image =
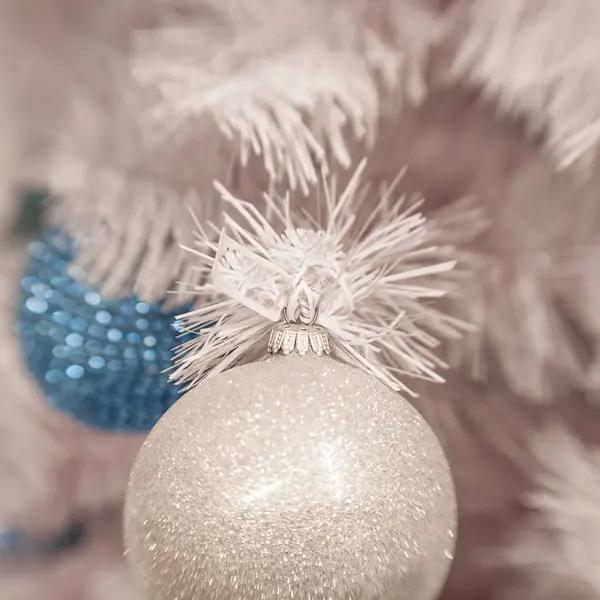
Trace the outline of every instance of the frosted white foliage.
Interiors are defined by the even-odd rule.
[[[224,136],[240,144],[239,151],[242,164],[246,164],[250,153],[260,155],[272,179],[285,179],[293,190],[298,186],[306,193],[330,160],[344,167],[349,167],[348,136],[373,140],[380,113],[378,75],[390,87],[402,87],[411,98],[420,99],[424,92],[422,68],[430,47],[444,32],[443,23],[431,12],[413,1],[371,3],[310,0],[304,2],[263,0],[251,2],[238,0],[225,3],[188,1],[179,15],[171,5],[159,21],[160,26],[136,33],[133,66],[134,77],[143,87],[158,90],[157,99],[144,120],[144,127],[154,142],[174,137],[181,139],[194,134],[194,122],[200,118],[213,117]],[[381,32],[382,25],[390,30],[389,35]]]
[[[138,293],[150,302],[164,297],[175,279],[187,277],[176,240],[185,242],[190,194],[194,194],[193,210],[202,222],[215,218],[213,181],[217,180],[241,193],[239,179],[252,180],[251,187],[263,189],[271,182],[307,194],[323,171],[338,171],[350,166],[353,143],[366,148],[376,138],[378,124],[388,104],[397,110],[405,97],[419,101],[425,92],[424,69],[430,48],[445,32],[443,20],[428,6],[416,1],[260,0],[133,0],[121,9],[128,16],[106,9],[106,27],[119,29],[119,43],[102,45],[102,36],[87,34],[83,38],[97,40],[92,49],[70,49],[68,56],[82,57],[74,72],[87,74],[60,84],[66,91],[69,117],[57,133],[47,178],[57,194],[59,207],[53,214],[57,225],[87,241],[80,261],[107,295]],[[151,239],[146,233],[157,213],[162,223]],[[108,273],[106,266],[117,255],[120,268]]]
[[[316,320],[331,333],[335,353],[339,358],[368,372],[395,390],[411,393],[403,379],[411,376],[436,381],[444,381],[438,371],[447,365],[434,351],[442,339],[458,337],[468,326],[440,309],[436,302],[444,296],[455,294],[469,261],[457,268],[457,259],[462,256],[454,244],[460,239],[470,238],[481,230],[480,214],[475,208],[462,205],[455,216],[450,211],[428,221],[420,211],[422,202],[397,196],[397,182],[378,191],[360,184],[364,162],[344,190],[338,191],[335,181],[323,181],[318,212],[311,217],[304,211],[295,211],[290,196],[265,198],[269,220],[252,205],[231,195],[224,187],[218,186],[225,204],[225,229],[198,227],[197,245],[190,249],[201,284],[189,286],[189,291],[201,299],[201,308],[181,317],[188,331],[197,333],[197,337],[180,348],[172,378],[192,385],[249,357],[265,339],[271,327],[281,318],[282,309],[304,321]]]
[[[523,569],[531,581],[536,598],[567,598],[565,590],[570,589],[572,600],[596,598],[600,595],[600,521],[598,517],[598,507],[600,503],[600,447],[586,445],[573,434],[560,427],[556,426],[539,435],[533,448],[540,467],[536,490],[528,495],[526,502],[534,515],[529,526],[515,541],[508,554],[508,561],[513,565]],[[563,595],[555,595],[557,590],[562,590]]]
[[[560,268],[546,256],[534,256],[502,261],[485,260],[465,294],[465,318],[476,327],[476,333],[459,345],[458,362],[465,360],[470,365],[471,373],[477,380],[486,381],[491,372],[502,372],[514,391],[526,398],[537,402],[550,400],[556,392],[557,381],[582,381],[583,369],[561,313],[556,306]]]
[[[179,243],[188,237],[189,224],[182,214],[185,205],[196,208],[203,205],[192,189],[181,193],[147,180],[128,179],[118,172],[107,170],[89,170],[85,164],[69,160],[68,175],[60,179],[55,175],[56,189],[62,193],[60,200],[51,206],[51,215],[55,221],[68,224],[78,235],[78,265],[84,268],[88,282],[102,285],[103,293],[109,296],[120,297],[133,290],[148,302],[161,302],[177,278],[191,277]],[[85,193],[75,191],[78,187],[77,180],[86,179]],[[173,296],[170,301],[178,302]]]
[[[594,159],[600,138],[600,3],[594,0],[479,0],[464,3],[468,8],[468,29],[463,33],[454,66],[454,75],[458,78],[466,77],[483,86],[484,92],[498,102],[502,111],[525,116],[533,130],[546,133],[548,146],[561,168],[576,164],[587,168]]]

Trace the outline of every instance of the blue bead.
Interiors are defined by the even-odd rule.
[[[79,365],[73,364],[66,368],[66,373],[69,378],[74,379],[81,379],[85,374],[84,369]]]
[[[112,318],[109,312],[105,310],[101,310],[96,313],[95,317],[97,322],[104,325],[108,324],[111,322]]]
[[[100,295],[96,292],[87,292],[84,297],[87,304],[91,306],[96,306],[100,303],[102,299]]]
[[[89,366],[93,368],[94,369],[102,369],[106,364],[106,363],[105,359],[101,356],[92,356],[88,361]]]
[[[109,329],[107,333],[107,339],[112,342],[120,342],[123,337],[123,332],[117,329]]]
[[[29,244],[30,261],[21,281],[21,293],[16,326],[24,358],[33,376],[52,405],[84,424],[107,430],[149,431],[178,397],[180,389],[168,381],[166,371],[170,366],[174,348],[191,338],[181,332],[181,324],[176,322],[175,316],[190,309],[187,305],[169,313],[160,305],[151,305],[134,296],[119,300],[106,299],[95,289],[85,283],[85,275],[81,269],[70,264],[75,255],[74,245],[69,238],[57,232],[49,230],[43,233],[42,239]]]
[[[46,311],[48,307],[48,303],[43,299],[33,296],[26,299],[26,309],[35,314],[42,314]]]
[[[84,339],[82,335],[78,333],[71,333],[66,336],[65,340],[67,345],[73,347],[80,347],[84,344]]]
[[[139,314],[148,314],[150,311],[150,307],[147,303],[141,302],[140,302],[136,304],[135,309]]]

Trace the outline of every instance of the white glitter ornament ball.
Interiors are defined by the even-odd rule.
[[[126,503],[125,535],[130,563],[149,600],[389,600],[434,600],[441,590],[451,562],[456,516],[454,488],[446,459],[432,430],[409,403],[363,372],[329,358],[292,355],[243,366],[206,380],[172,407],[149,435],[133,468]]]

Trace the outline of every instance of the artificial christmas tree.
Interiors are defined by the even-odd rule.
[[[442,598],[509,600],[524,597],[578,600],[600,597],[597,575],[598,417],[598,184],[597,158],[600,73],[597,64],[600,11],[595,2],[558,0],[480,0],[232,1],[170,0],[142,1],[6,0],[0,3],[0,123],[0,225],[3,256],[0,365],[3,400],[0,513],[5,530],[7,566],[0,580],[0,596],[9,600],[52,599],[132,600],[137,595],[121,554],[119,523],[128,472],[144,435],[98,431],[53,410],[28,371],[16,333],[20,283],[27,267],[27,242],[13,227],[20,210],[16,186],[32,182],[52,189],[45,226],[62,228],[80,244],[77,265],[98,294],[115,301],[136,294],[148,305],[170,298],[169,311],[192,300],[200,310],[203,301],[187,293],[205,283],[181,245],[192,246],[194,229],[190,209],[203,227],[208,219],[223,226],[215,179],[274,220],[263,194],[289,194],[311,214],[317,209],[322,172],[344,184],[366,155],[370,201],[406,167],[398,186],[408,197],[423,193],[425,217],[467,196],[445,239],[468,269],[453,295],[442,300],[445,313],[473,327],[439,349],[447,364],[446,383],[410,382],[420,395],[414,402],[441,439],[456,483],[459,521],[455,561]],[[358,218],[368,220],[369,205]]]

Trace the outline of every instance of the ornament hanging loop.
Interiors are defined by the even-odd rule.
[[[319,311],[317,306],[310,321],[306,322],[302,321],[299,307],[295,312],[293,322],[289,317],[286,306],[281,312],[281,319],[271,330],[268,346],[269,355],[280,353],[284,355],[296,353],[302,356],[311,353],[317,356],[329,355],[331,351],[331,343],[327,330],[316,323],[319,316]]]
[[[319,315],[319,307],[317,306],[314,311],[312,317],[309,322],[302,321],[301,310],[300,306],[297,307],[294,314],[293,320],[290,320],[288,314],[287,309],[288,308],[284,306],[281,314],[283,322],[288,325],[304,325],[308,327],[313,327],[316,323],[318,319]]]

